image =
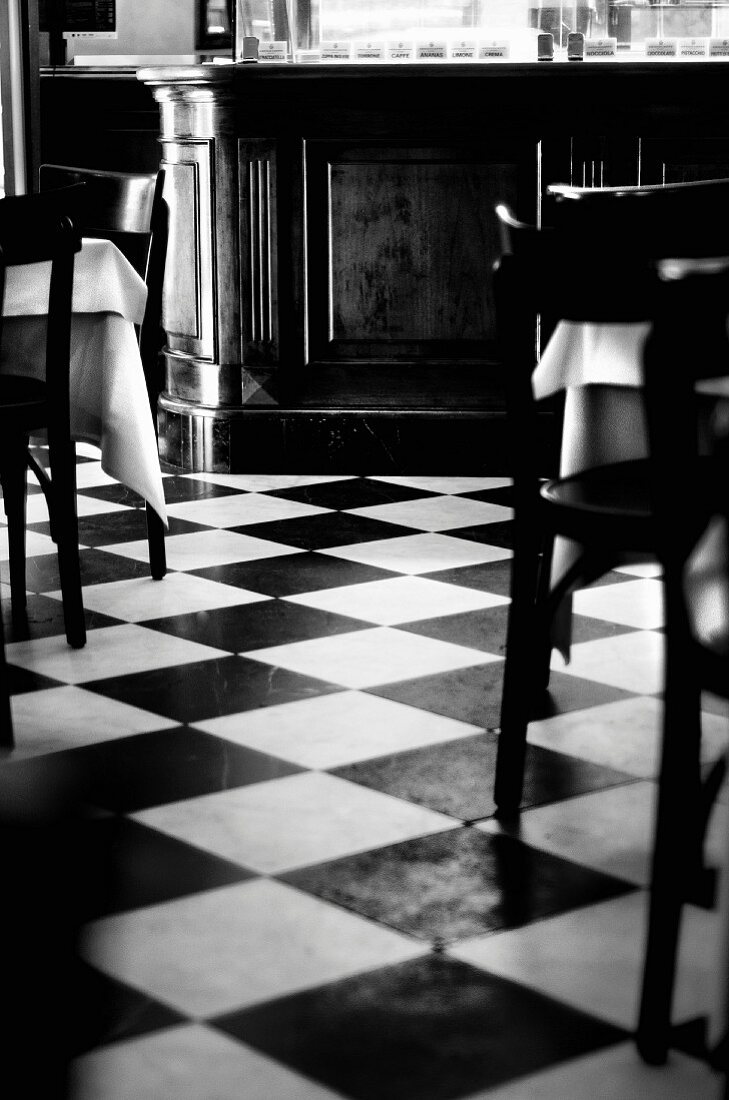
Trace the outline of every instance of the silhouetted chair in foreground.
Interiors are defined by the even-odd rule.
[[[519,222],[504,205],[497,208],[503,236],[503,254],[495,273],[497,323],[505,372],[514,493],[514,551],[501,717],[494,795],[499,816],[510,817],[518,813],[522,797],[527,729],[535,699],[548,686],[552,623],[564,599],[572,590],[596,580],[629,556],[644,557],[655,549],[656,533],[649,502],[647,461],[639,460],[604,465],[542,483],[541,457],[536,451],[538,420],[531,379],[537,362],[537,320],[540,315],[545,329],[560,320],[588,323],[629,323],[649,320],[656,277],[652,261],[665,255],[706,256],[729,248],[729,180],[657,188],[598,189],[593,191],[551,187],[550,226],[542,229]],[[556,535],[579,543],[580,553],[564,576],[551,586],[552,551]]]
[[[144,316],[139,335],[139,344],[153,421],[157,426],[157,401],[162,388],[160,353],[163,342],[161,327],[161,309],[168,231],[167,207],[163,199],[164,169],[155,174],[131,174],[46,164],[40,167],[39,179],[42,191],[74,184],[85,184],[78,220],[82,236],[107,238],[117,245],[144,278],[147,286],[147,298]],[[158,580],[165,576],[166,569],[164,526],[159,515],[147,504],[146,513],[151,575]]]
[[[76,498],[75,447],[70,435],[69,383],[69,356],[74,258],[81,246],[80,238],[66,211],[71,208],[79,191],[75,188],[46,194],[0,199],[0,247],[3,259],[3,301],[5,269],[50,260],[51,268],[46,312],[47,320],[44,378],[38,379],[12,373],[12,347],[3,347],[3,371],[0,375],[0,467],[9,537],[11,597],[15,617],[25,610],[26,601],[25,578],[25,519],[27,452],[29,434],[47,429],[51,477],[48,492],[51,533],[57,545],[66,634],[70,646],[83,647],[86,635],[80,578]],[[2,337],[2,321],[0,317],[0,341]]]
[[[703,849],[708,819],[725,771],[723,758],[702,776],[700,761],[702,689],[729,698],[729,384],[726,390],[727,405],[716,410],[724,422],[708,445],[702,437],[697,381],[729,375],[729,258],[722,261],[665,261],[660,264],[655,316],[644,354],[644,396],[649,438],[650,499],[654,515],[657,555],[662,565],[665,609],[665,679],[662,751],[651,880],[650,912],[638,1036],[639,1049],[647,1061],[660,1064],[666,1059],[670,1036],[671,1006],[683,903],[691,899],[713,904],[713,873],[704,866]]]

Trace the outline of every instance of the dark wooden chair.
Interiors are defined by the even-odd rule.
[[[654,260],[670,252],[685,256],[706,256],[729,250],[729,179],[664,187],[583,190],[556,186],[549,189],[548,227],[540,228],[519,222],[504,205],[497,208],[503,236],[503,254],[495,273],[496,314],[506,381],[515,511],[512,586],[494,795],[499,817],[516,816],[522,799],[527,729],[535,698],[548,686],[552,623],[565,598],[576,588],[592,582],[629,556],[645,556],[655,549],[655,530],[648,497],[647,462],[639,460],[598,467],[575,475],[542,482],[541,458],[533,444],[539,436],[537,407],[532,395],[532,375],[537,362],[538,318],[545,336],[559,319],[599,323],[648,321],[655,280]],[[582,553],[554,588],[549,584],[554,537],[563,535],[580,545]]]
[[[83,198],[79,203],[78,222],[82,236],[99,237],[113,241],[144,278],[147,286],[147,299],[143,321],[139,331],[139,346],[155,430],[157,425],[157,404],[162,385],[160,352],[164,339],[161,327],[162,296],[168,232],[167,206],[163,199],[164,169],[155,174],[124,173],[46,164],[40,167],[39,180],[42,191],[76,184],[84,185]],[[160,580],[166,573],[164,526],[160,518],[148,503],[146,513],[151,575]]]
[[[653,327],[644,352],[644,397],[649,439],[649,488],[655,526],[657,555],[662,566],[665,609],[665,675],[662,752],[651,878],[651,893],[638,1038],[639,1050],[649,1063],[665,1062],[670,1041],[671,1009],[682,906],[686,900],[714,901],[713,874],[705,867],[703,850],[708,818],[724,774],[724,758],[704,775],[700,763],[700,692],[707,689],[729,700],[729,550],[720,533],[729,531],[729,417],[720,404],[713,438],[706,447],[696,384],[699,380],[729,374],[729,260],[704,262],[666,261],[660,265]],[[727,1070],[725,1040],[718,1057]]]
[[[3,347],[4,370],[0,377],[0,470],[9,535],[11,598],[14,617],[23,612],[26,604],[25,575],[25,514],[28,435],[43,429],[47,431],[52,481],[49,488],[49,509],[52,535],[57,544],[65,626],[68,643],[77,648],[85,645],[86,635],[80,576],[76,503],[76,468],[75,447],[70,435],[69,380],[70,337],[74,259],[81,246],[80,237],[67,213],[78,199],[78,187],[46,194],[0,199],[0,243],[4,268],[44,261],[51,263],[47,308],[45,375],[42,380],[12,374],[12,348]]]

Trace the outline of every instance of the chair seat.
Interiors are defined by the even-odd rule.
[[[540,489],[542,497],[554,506],[582,513],[591,513],[609,519],[623,519],[626,515],[638,519],[648,519],[650,515],[648,479],[648,465],[644,459],[596,467],[576,474],[548,481]]]
[[[646,460],[635,460],[593,468],[570,476],[547,481],[540,489],[541,498],[549,507],[555,532],[583,542],[586,536],[598,537],[605,546],[617,546],[635,551],[651,551],[654,541],[653,522],[649,501],[648,466]]]
[[[45,382],[36,379],[9,374],[0,374],[0,421],[5,429],[14,427],[23,432],[37,425],[44,425],[47,421],[46,407],[47,393]]]

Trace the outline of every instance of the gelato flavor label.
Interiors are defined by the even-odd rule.
[[[712,38],[709,42],[709,56],[714,58],[719,57],[729,58],[729,38]]]
[[[288,43],[285,41],[260,41],[258,49],[259,61],[263,62],[278,61],[286,61],[288,57]]]
[[[352,52],[352,44],[348,41],[329,41],[327,42],[322,42],[320,52],[322,61],[329,61],[350,60]]]
[[[480,42],[478,57],[481,59],[500,58],[508,58],[510,54],[510,48],[508,40],[489,40]]]
[[[646,56],[651,57],[676,57],[678,50],[678,43],[676,39],[666,38],[645,39]]]
[[[472,60],[477,57],[478,47],[476,43],[472,41],[451,42],[450,51],[450,57],[454,60]]]
[[[682,57],[706,57],[708,49],[708,41],[704,38],[684,38],[679,40],[678,54]]]
[[[617,54],[617,38],[608,37],[606,38],[597,38],[587,39],[584,44],[584,52],[586,57],[615,57]]]
[[[356,60],[375,61],[380,61],[384,59],[384,45],[380,42],[359,42],[355,44],[354,53]]]
[[[413,61],[415,49],[413,42],[403,41],[388,43],[387,52],[388,60],[393,61]]]
[[[445,42],[423,42],[416,45],[416,56],[418,60],[445,60],[447,56],[447,48]]]

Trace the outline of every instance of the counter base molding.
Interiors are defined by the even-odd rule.
[[[161,458],[170,468],[187,472],[227,473],[318,473],[382,475],[391,474],[506,475],[510,469],[509,444],[505,417],[501,411],[460,413],[418,412],[385,414],[380,410],[339,411],[308,409],[243,409],[195,411],[162,399],[159,416]],[[549,472],[557,472],[559,447],[556,418],[547,413],[541,419],[539,444],[548,458]]]

